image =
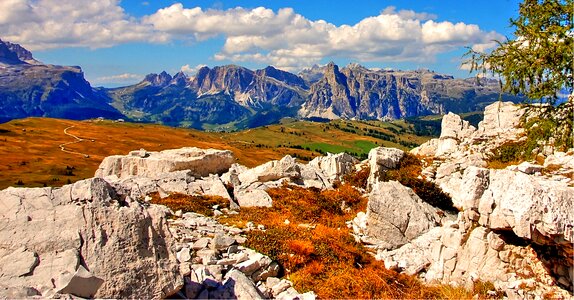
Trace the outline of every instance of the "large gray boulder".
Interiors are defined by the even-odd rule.
[[[424,202],[409,188],[395,181],[383,182],[374,184],[369,197],[366,216],[366,235],[372,238],[379,240],[379,248],[392,249],[403,245],[439,224],[440,218],[437,214],[437,209]]]
[[[293,157],[288,155],[279,160],[271,161],[251,169],[246,170],[238,174],[238,178],[242,185],[248,185],[257,182],[265,182],[278,180],[284,178],[296,179],[300,178],[300,166]]]
[[[522,117],[523,117],[527,109],[511,102],[503,102],[499,101],[491,104],[485,107],[484,116],[483,121],[480,122],[476,135],[483,138],[494,137],[512,139],[517,135],[525,131],[520,126]]]
[[[440,186],[445,191],[451,195],[455,206],[465,211],[473,211],[477,213],[479,223],[494,230],[511,230],[519,237],[535,241],[541,244],[545,244],[544,239],[560,244],[571,244],[574,240],[574,188],[569,186],[567,182],[557,181],[545,177],[527,174],[518,168],[501,170],[472,167],[467,167],[462,174],[454,173],[444,178]]]
[[[343,176],[355,171],[355,166],[359,161],[355,158],[349,154],[342,152],[344,153],[335,154],[327,153],[327,155],[314,158],[308,165],[316,169],[321,170],[324,175],[330,180],[341,180]]]
[[[10,188],[0,191],[0,243],[0,294],[8,293],[16,288],[22,288],[23,293],[13,295],[35,294],[44,297],[51,297],[58,293],[71,293],[81,297],[116,298],[157,298],[170,296],[182,287],[182,282],[174,252],[171,248],[172,236],[166,224],[166,208],[153,205],[145,207],[136,202],[126,203],[105,180],[93,178],[59,188]],[[84,284],[84,288],[77,287]]]
[[[518,171],[502,170],[491,170],[488,189],[481,195],[478,205],[478,211],[480,215],[479,223],[494,229],[512,230],[517,236],[532,240],[540,244],[547,244],[536,239],[544,238],[556,243],[569,245],[574,241],[574,188],[566,183],[528,175]]]
[[[103,177],[114,175],[120,178],[125,178],[137,175],[145,177],[153,177],[158,174],[183,170],[189,170],[192,176],[199,177],[207,176],[211,174],[221,174],[227,171],[235,161],[231,151],[227,150],[203,149],[192,147],[166,150],[159,152],[148,152],[144,150],[133,151],[127,156],[118,155],[107,157],[103,160],[96,172],[96,177]]]

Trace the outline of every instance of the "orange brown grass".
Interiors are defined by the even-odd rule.
[[[233,151],[238,163],[251,167],[290,154],[298,153],[304,156],[312,156],[311,151],[283,148],[257,148],[253,145],[233,140],[233,135],[221,133],[208,133],[190,129],[176,128],[151,124],[119,123],[108,121],[78,121],[44,118],[27,118],[0,124],[0,155],[2,159],[0,165],[0,189],[16,185],[20,180],[23,186],[59,186],[79,180],[92,177],[103,159],[111,155],[125,155],[130,151],[143,148],[149,151],[158,151],[175,148],[190,147],[225,149]],[[86,154],[90,157],[62,152],[58,145],[74,141],[73,138],[64,134],[64,129],[73,125],[67,132],[84,139],[84,141],[66,146],[67,150]],[[65,175],[66,167],[74,168],[72,174]]]
[[[212,207],[217,205],[221,208],[227,208],[229,205],[229,201],[219,196],[192,196],[180,194],[173,194],[163,198],[160,197],[158,193],[152,193],[150,203],[155,204],[164,205],[170,208],[174,212],[180,210],[184,213],[189,212],[194,212],[209,216],[213,216],[213,212]]]
[[[282,274],[292,280],[297,290],[302,292],[314,290],[320,298],[332,299],[385,298],[434,299],[452,297],[472,298],[472,294],[463,289],[440,285],[434,286],[425,286],[416,278],[385,269],[383,264],[375,260],[360,243],[355,242],[345,222],[353,218],[357,212],[365,210],[367,201],[355,188],[348,184],[343,184],[335,190],[325,191],[288,186],[267,190],[273,201],[273,208],[242,208],[238,215],[225,217],[228,223],[240,224],[251,221],[266,226],[266,231],[249,231],[246,246],[268,255],[283,267]]]

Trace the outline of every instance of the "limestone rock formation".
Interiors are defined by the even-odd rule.
[[[411,153],[418,155],[459,158],[474,153],[479,153],[484,157],[489,154],[494,149],[507,142],[519,140],[524,133],[524,129],[520,127],[521,119],[524,115],[526,110],[520,106],[516,105],[511,102],[496,102],[489,105],[485,108],[483,121],[481,121],[476,129],[458,116],[453,114],[448,114],[444,116],[441,124],[441,135],[439,139],[433,139],[412,150]]]
[[[404,156],[404,152],[401,150],[393,148],[378,147],[371,149],[368,155],[368,161],[370,169],[370,173],[367,182],[368,189],[377,182],[379,181],[380,176],[381,172],[398,167],[400,159]]]
[[[447,115],[443,118],[441,138],[430,141],[415,149],[411,153],[429,156],[424,160],[430,165],[423,172],[427,179],[433,181],[452,197],[453,204],[461,210],[456,220],[430,230],[404,246],[391,251],[382,250],[376,255],[389,267],[411,274],[417,274],[429,282],[437,281],[460,284],[469,287],[477,280],[490,280],[509,297],[543,297],[551,294],[557,297],[571,297],[572,283],[574,275],[573,248],[574,212],[574,188],[568,174],[573,172],[574,151],[553,153],[548,155],[544,165],[528,162],[498,170],[486,168],[486,159],[494,149],[503,144],[521,139],[525,131],[520,125],[526,109],[509,103],[495,103],[486,107],[484,119],[475,130],[454,115]],[[362,219],[357,216],[355,223],[359,224]]]
[[[434,227],[438,226],[440,218],[437,214],[437,209],[424,202],[409,188],[405,187],[398,182],[394,181],[388,182],[380,182],[373,185],[369,198],[366,215],[365,234],[369,237],[378,240],[377,246],[381,249],[393,249],[403,245]]]
[[[354,167],[359,161],[355,158],[349,154],[342,152],[344,153],[335,154],[327,153],[327,156],[320,156],[315,158],[309,162],[309,166],[322,171],[326,175],[329,180],[341,180],[343,176],[348,174],[354,171]]]
[[[3,258],[0,266],[1,292],[23,286],[25,294],[12,295],[19,297],[34,295],[50,298],[58,293],[70,293],[82,297],[118,298],[133,297],[139,298],[166,297],[175,293],[184,284],[179,276],[178,265],[171,249],[172,237],[165,219],[166,209],[158,206],[145,207],[138,203],[124,201],[107,182],[99,178],[93,178],[59,188],[9,188],[0,192],[0,203],[3,208],[0,217],[0,251]]]
[[[218,174],[226,172],[235,161],[231,151],[225,150],[205,149],[207,150],[192,147],[178,149],[166,150],[159,152],[148,152],[144,150],[133,151],[127,156],[123,156],[119,155],[107,157],[103,160],[96,172],[96,177],[103,177],[113,175],[122,178],[137,175],[150,177],[156,174],[185,170],[191,170],[191,176],[202,177],[211,174]]]
[[[176,294],[181,297],[194,298],[247,299],[276,297],[314,299],[314,293],[299,294],[289,281],[278,279],[279,265],[268,257],[240,245],[246,241],[241,229],[223,226],[213,219],[192,213],[174,213],[181,218],[174,220],[166,218],[171,212],[164,206],[150,205],[145,202],[146,195],[155,191],[166,196],[171,193],[221,195],[231,198],[218,174],[197,178],[193,175],[203,172],[211,174],[225,171],[242,173],[249,170],[238,165],[231,166],[230,152],[184,148],[155,154],[144,150],[136,151],[125,157],[125,166],[136,166],[128,172],[121,168],[106,168],[108,176],[81,181],[59,188],[10,188],[0,192],[0,205],[6,208],[0,214],[0,295],[13,298],[32,297],[57,297],[68,294],[75,297],[130,298],[161,298]],[[289,180],[307,178],[312,167],[297,163],[291,157],[287,157],[261,169],[252,185],[281,184],[280,180],[260,182],[279,174]],[[245,190],[245,201],[254,201],[250,197],[258,191],[269,197],[263,189],[251,188]],[[159,157],[154,163],[129,162],[135,158],[145,159]],[[240,184],[236,175],[229,174],[227,179]],[[212,163],[219,156],[220,163]],[[214,213],[223,213],[214,207]]]

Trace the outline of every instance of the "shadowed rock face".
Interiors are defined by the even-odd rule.
[[[17,52],[13,51],[11,46],[12,44],[7,43],[0,40],[0,63],[5,64],[20,64],[24,63],[19,57]]]

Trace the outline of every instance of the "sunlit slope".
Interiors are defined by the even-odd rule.
[[[286,121],[281,124],[256,128],[239,132],[225,133],[207,132],[149,124],[126,123],[109,121],[77,121],[42,118],[27,118],[0,124],[0,188],[11,186],[56,186],[91,177],[104,157],[119,154],[125,155],[132,150],[143,148],[152,151],[184,147],[193,147],[227,149],[233,151],[239,163],[248,166],[253,166],[290,154],[302,160],[309,160],[325,152],[339,152],[346,151],[363,158],[371,148],[381,145],[406,149],[426,141],[430,137],[422,137],[415,134],[413,125],[402,121],[397,121],[392,123],[348,121],[340,120],[324,123],[301,121]],[[62,143],[65,151],[61,150]]]

